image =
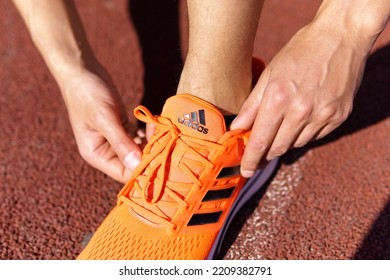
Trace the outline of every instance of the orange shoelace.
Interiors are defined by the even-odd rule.
[[[217,143],[181,134],[175,125],[167,118],[159,116],[153,116],[144,106],[138,106],[135,111],[135,116],[140,120],[146,123],[153,123],[156,127],[156,132],[149,143],[145,146],[143,158],[140,165],[135,170],[131,180],[129,181],[119,195],[119,201],[126,204],[136,212],[154,223],[165,225],[172,230],[176,230],[176,225],[172,222],[172,218],[163,212],[160,208],[176,208],[183,207],[189,210],[190,206],[188,202],[179,195],[177,190],[184,187],[192,189],[195,186],[200,189],[202,185],[198,178],[198,175],[192,172],[190,166],[199,166],[205,169],[212,169],[216,167],[203,155],[198,151],[203,150],[221,152],[226,151],[227,147]],[[178,166],[186,175],[190,179],[191,183],[185,182],[177,182],[168,180],[169,169],[167,163],[172,152],[175,147],[180,147],[183,151],[192,155],[192,159],[181,157]],[[130,192],[134,187],[142,196],[138,197],[129,196]],[[161,200],[165,192],[173,200],[169,201]]]

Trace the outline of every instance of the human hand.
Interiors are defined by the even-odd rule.
[[[84,70],[68,78],[61,88],[68,112],[70,121],[78,147],[80,154],[89,164],[118,181],[124,183],[129,179],[133,171],[140,161],[141,155],[140,148],[128,134],[125,128],[129,128],[129,122],[120,99],[111,81],[105,71],[97,71],[93,72]]]
[[[80,153],[84,159],[94,167],[121,182],[125,182],[131,175],[133,169],[138,165],[141,155],[140,147],[127,134],[126,129],[129,125],[125,109],[109,76],[96,58],[89,44],[80,18],[74,2],[63,0],[59,1],[43,0],[37,1],[40,5],[33,5],[32,1],[12,0],[20,12],[28,29],[32,39],[42,56],[54,78],[58,84],[67,107],[71,124]]]
[[[282,155],[291,148],[304,146],[308,142],[322,138],[341,124],[349,115],[352,109],[354,96],[360,83],[369,49],[363,44],[359,45],[353,36],[357,34],[348,34],[313,22],[298,32],[275,57],[264,71],[255,87],[243,106],[236,119],[231,126],[232,129],[252,129],[241,163],[241,172],[244,177],[251,177],[258,167],[277,157]]]

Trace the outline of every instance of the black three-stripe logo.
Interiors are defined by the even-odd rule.
[[[205,115],[205,111],[203,110],[204,109],[193,112],[192,112],[189,114],[184,114],[183,116],[188,119],[190,119],[194,122],[199,123],[203,125],[206,125]]]
[[[206,121],[205,110],[201,109],[201,110],[196,111],[186,114],[179,116],[178,121],[180,123],[195,130],[204,134],[207,134],[209,130],[205,127],[206,125]]]
[[[188,221],[188,226],[202,225],[214,223],[218,222],[221,215],[223,211],[215,211],[217,212],[203,213],[197,213],[193,214],[189,222]],[[228,188],[216,190],[209,190],[205,195],[202,200],[202,202],[215,201],[215,200],[226,199],[231,197],[236,187],[234,186]],[[217,178],[226,178],[236,176],[240,174],[240,166],[234,166],[230,167],[226,167],[221,170]]]
[[[215,211],[217,212],[203,213],[199,213],[193,214],[189,222],[188,221],[188,226],[203,225],[218,222],[220,217],[222,213],[222,211]],[[225,199],[229,198],[233,194],[235,187],[230,187],[230,188],[218,190],[209,190],[206,194],[202,201],[202,202],[215,201],[213,200]]]

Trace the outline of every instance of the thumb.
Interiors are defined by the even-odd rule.
[[[257,107],[253,101],[253,95],[250,95],[246,101],[244,103],[237,116],[233,121],[230,126],[230,129],[233,130],[240,129],[249,130],[252,126],[256,117],[257,109]]]
[[[100,128],[100,131],[104,136],[110,144],[113,149],[126,168],[134,171],[139,164],[141,160],[142,153],[140,148],[131,137],[130,138],[121,122],[119,116],[106,116],[104,123]]]

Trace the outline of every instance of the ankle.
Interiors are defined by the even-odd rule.
[[[211,103],[221,110],[223,114],[230,115],[238,113],[242,105],[248,96],[252,88],[252,72],[251,61],[247,61],[240,63],[228,63],[204,61],[192,58],[187,60],[180,78],[177,93],[189,93]]]

